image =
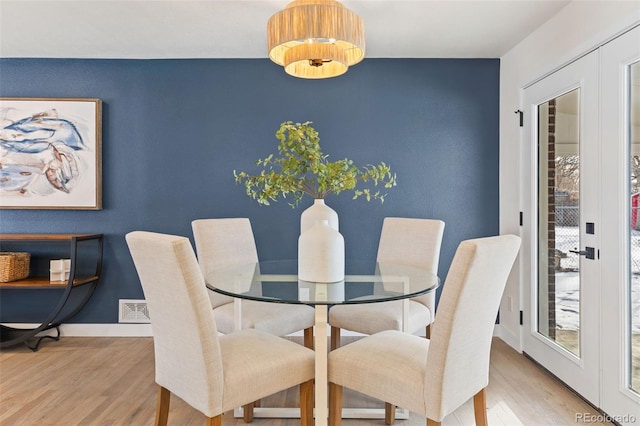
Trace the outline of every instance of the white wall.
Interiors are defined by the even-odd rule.
[[[501,58],[500,87],[500,233],[520,234],[519,215],[522,197],[529,194],[520,194],[520,171],[522,134],[517,115],[513,112],[522,108],[521,101],[522,89],[560,67],[598,47],[640,21],[640,1],[589,1],[577,0],[570,3],[553,17],[507,53]],[[519,317],[522,282],[527,277],[520,277],[520,266],[515,264],[505,291],[500,311],[500,325],[495,333],[518,351],[523,347]],[[524,212],[526,217],[532,212]]]

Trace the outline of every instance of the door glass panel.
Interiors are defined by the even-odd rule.
[[[580,356],[580,274],[580,255],[571,251],[578,251],[581,246],[579,230],[580,218],[580,164],[579,141],[579,88],[567,93],[538,106],[538,156],[539,160],[538,205],[538,321],[537,328],[539,333],[577,356]]]
[[[631,376],[630,385],[634,391],[640,393],[640,219],[639,215],[640,211],[640,115],[640,62],[637,62],[630,67],[630,116],[628,121],[630,125],[630,193],[631,204],[629,237],[630,247],[629,251],[630,281],[627,286],[630,316],[629,333],[629,343],[630,353],[628,358],[630,362],[629,371]]]

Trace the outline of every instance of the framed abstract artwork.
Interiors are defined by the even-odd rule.
[[[68,98],[0,98],[0,209],[47,209],[98,210],[102,208],[101,145],[102,104],[100,99]]]

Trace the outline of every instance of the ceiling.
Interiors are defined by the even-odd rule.
[[[261,0],[107,0],[40,0],[0,0],[0,57],[57,58],[266,58],[266,22],[271,15],[285,7],[288,1]],[[350,0],[342,3],[361,16],[365,24],[367,49],[366,57],[374,58],[499,58],[570,2],[562,0],[502,0],[496,1],[474,0]]]

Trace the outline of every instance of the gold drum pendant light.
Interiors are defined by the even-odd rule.
[[[267,33],[269,57],[274,62],[284,67],[286,73],[299,78],[318,79],[334,77],[344,74],[350,66],[358,63],[364,58],[365,52],[364,26],[360,17],[335,0],[296,0],[288,4],[285,9],[274,14],[267,23]]]

